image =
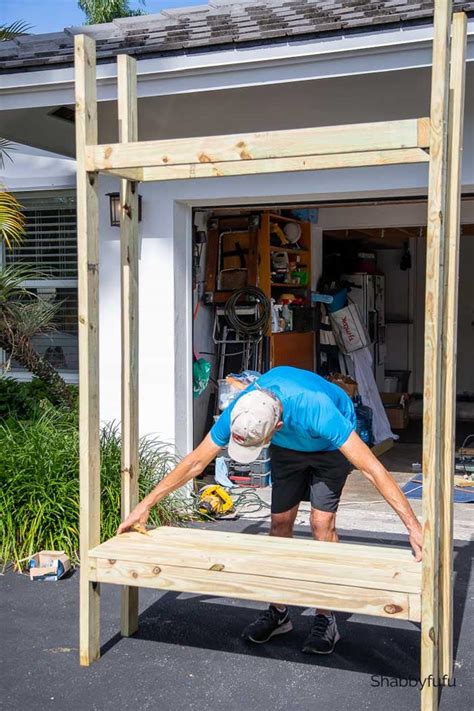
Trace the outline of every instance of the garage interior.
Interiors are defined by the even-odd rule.
[[[413,222],[413,209],[426,214],[426,201],[422,197],[306,204],[206,208],[193,211],[193,289],[194,444],[200,442],[233,394],[227,378],[248,370],[262,372],[278,365],[290,365],[311,370],[340,384],[356,403],[360,434],[374,450],[407,493],[417,499],[421,494],[419,482],[421,469],[426,224]],[[467,458],[474,443],[467,438],[474,432],[474,376],[471,363],[474,346],[474,315],[470,277],[474,261],[474,224],[464,221],[461,227],[458,330],[456,446],[461,453],[457,460],[456,477],[464,478],[474,461]],[[354,354],[345,354],[334,332],[334,321],[330,314],[355,303],[365,332],[366,350],[372,358],[373,387],[359,387],[355,375]],[[241,467],[224,457],[227,472],[235,485],[255,487],[262,498],[269,500],[270,466]],[[262,314],[263,307],[238,289],[259,286],[268,300],[266,326],[251,333],[236,334],[227,306],[229,302],[243,321],[255,321],[251,308]],[[387,524],[393,515],[388,506],[377,498],[362,476],[351,477],[345,489],[345,502],[372,504]],[[387,227],[365,227],[338,227],[343,209],[349,208],[368,215],[371,209],[387,213]],[[474,201],[466,195],[462,203],[463,214],[470,217]],[[210,378],[200,395],[197,383],[205,368]],[[389,422],[373,426],[381,407]],[[407,215],[406,225],[399,216],[397,226],[392,226],[394,213]],[[214,464],[206,475],[214,477]]]

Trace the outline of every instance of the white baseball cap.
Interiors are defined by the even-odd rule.
[[[228,449],[229,456],[238,463],[246,464],[256,460],[264,447],[268,438],[280,420],[281,408],[278,400],[264,390],[257,389],[241,396],[237,401],[231,412],[231,434]]]

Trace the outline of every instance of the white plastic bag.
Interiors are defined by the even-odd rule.
[[[339,348],[343,353],[348,354],[361,349],[369,345],[370,341],[368,334],[361,318],[356,304],[350,303],[349,305],[329,314],[332,328],[337,343]]]

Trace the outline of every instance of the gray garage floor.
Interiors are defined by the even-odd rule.
[[[2,689],[0,704],[3,709],[59,709],[67,711],[95,709],[181,711],[186,710],[267,711],[362,710],[419,709],[419,692],[416,688],[419,659],[419,632],[416,624],[341,614],[338,619],[343,638],[330,657],[307,657],[299,651],[311,620],[309,611],[293,609],[294,631],[263,647],[248,646],[240,637],[241,630],[253,617],[258,604],[226,599],[142,590],[140,628],[135,638],[122,639],[118,633],[119,589],[104,585],[102,596],[102,660],[88,668],[78,667],[78,574],[57,583],[32,583],[27,577],[9,573],[0,578],[2,614]],[[472,650],[473,626],[472,589],[469,596],[469,542],[456,542],[455,648],[456,652],[455,686],[441,692],[441,710],[471,711],[472,705]],[[397,545],[405,545],[405,537],[352,531],[342,536],[347,541]],[[242,520],[208,525],[260,534],[266,532],[266,523]],[[308,536],[308,528],[302,527],[298,534]]]

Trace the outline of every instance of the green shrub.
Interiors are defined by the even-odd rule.
[[[12,561],[17,568],[36,551],[44,549],[64,550],[74,562],[78,560],[79,540],[79,443],[77,415],[47,406],[38,418],[29,422],[14,422],[11,418],[0,424],[0,558],[4,565]],[[120,522],[120,438],[117,425],[109,424],[101,430],[101,529],[102,541],[113,536]],[[140,498],[149,492],[156,484],[177,462],[168,445],[151,438],[143,438],[140,443]],[[185,505],[179,494],[167,498],[152,510],[149,522],[157,525],[176,523],[185,516]]]
[[[16,420],[31,420],[36,418],[42,414],[44,404],[59,405],[49,386],[38,378],[34,378],[26,382],[21,382],[17,381],[12,378],[0,377],[0,420],[8,418],[12,418]],[[69,386],[76,396],[77,390],[76,386]]]

